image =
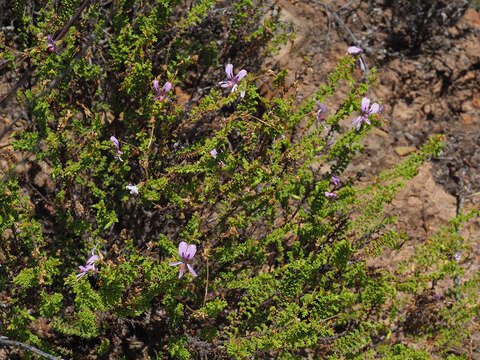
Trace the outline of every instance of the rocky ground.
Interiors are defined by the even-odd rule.
[[[397,216],[399,228],[407,233],[411,241],[398,253],[386,253],[379,259],[375,259],[375,266],[391,268],[414,252],[416,246],[432,235],[460,211],[471,209],[480,202],[480,12],[472,8],[462,7],[462,1],[454,1],[444,11],[443,20],[436,19],[433,14],[423,15],[426,22],[431,15],[431,23],[419,23],[411,15],[402,17],[402,12],[409,9],[385,8],[390,5],[388,1],[337,1],[325,2],[301,0],[297,1],[278,0],[282,10],[282,20],[296,31],[296,40],[283,48],[278,55],[266,62],[265,67],[289,68],[289,82],[298,82],[297,96],[299,101],[315,92],[333,68],[337,59],[345,55],[348,46],[355,44],[364,49],[369,67],[378,68],[378,86],[370,90],[369,96],[385,104],[384,121],[381,127],[374,130],[365,141],[365,153],[356,159],[347,172],[351,176],[357,176],[362,183],[369,183],[383,170],[390,167],[412,152],[417,150],[432,134],[443,134],[445,148],[440,157],[432,159],[422,167],[417,177],[404,188],[393,202],[390,211]],[[480,270],[480,222],[474,219],[462,229],[462,236],[471,240],[472,246],[466,265],[468,278]],[[469,345],[471,358],[480,360],[480,328],[472,322],[473,336]],[[327,107],[336,107],[344,93],[340,92],[326,101]],[[440,292],[450,284],[441,284],[435,289]],[[343,23],[339,23],[337,15]]]

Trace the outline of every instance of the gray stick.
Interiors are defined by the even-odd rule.
[[[22,347],[48,359],[53,360],[64,360],[62,359],[46,353],[32,346],[23,343],[18,341],[9,340],[7,337],[3,336],[0,335],[0,345],[15,346],[17,346]]]

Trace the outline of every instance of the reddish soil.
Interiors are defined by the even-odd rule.
[[[359,42],[355,43],[365,50],[368,66],[378,68],[378,85],[370,90],[368,96],[386,105],[381,127],[374,130],[364,141],[365,152],[356,159],[345,174],[367,185],[377,175],[420,147],[432,134],[443,134],[445,148],[442,154],[423,165],[417,177],[408,183],[390,206],[389,211],[397,216],[399,230],[405,231],[411,240],[398,252],[386,252],[369,265],[393,269],[397,263],[412,255],[419,244],[434,234],[461,210],[468,210],[480,204],[480,14],[477,10],[451,6],[448,20],[443,23],[430,24],[431,34],[415,34],[392,9],[384,9],[389,1],[325,1],[330,9],[335,11]],[[298,1],[278,0],[283,11],[281,19],[296,31],[296,40],[281,49],[278,55],[264,63],[266,68],[288,68],[290,83],[298,82],[297,95],[299,101],[311,96],[326,79],[338,59],[346,54],[347,47],[354,44],[346,29],[338,24],[331,13],[317,1]],[[467,271],[465,277],[469,278],[480,270],[480,223],[477,219],[469,222],[462,230],[462,236],[470,241],[472,247],[465,264]],[[471,359],[480,359],[480,330],[476,324],[471,323],[472,339],[468,346]],[[330,110],[335,108],[345,93],[341,91],[325,101]],[[443,283],[436,286],[435,291],[441,294],[451,284]],[[397,40],[401,35],[407,35],[403,44]],[[405,336],[393,341],[408,342]],[[340,125],[350,126],[351,118]],[[302,128],[300,134],[310,129]]]

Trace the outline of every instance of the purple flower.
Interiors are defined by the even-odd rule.
[[[47,38],[47,51],[51,52],[57,52],[57,46],[51,35],[48,35]]]
[[[337,194],[333,192],[325,191],[325,196],[330,199],[336,199],[337,195]]]
[[[211,156],[215,159],[217,158],[217,151],[218,150],[214,149],[210,151]]]
[[[138,195],[138,187],[135,185],[130,184],[126,186],[126,189],[130,191],[130,194],[134,195]]]
[[[166,95],[171,89],[172,85],[171,83],[167,81],[162,88],[162,89],[159,88],[159,84],[158,80],[154,80],[153,82],[153,86],[157,94],[158,95],[155,95],[153,99],[154,101],[158,100],[161,102],[166,99],[169,101],[169,99]]]
[[[359,56],[363,54],[363,50],[361,48],[354,46],[352,46],[347,49],[348,54],[355,56],[358,56],[358,59],[355,64],[356,64],[357,68],[359,65],[361,69],[364,73],[366,71],[366,67],[362,57]]]
[[[363,54],[363,50],[360,48],[356,46],[350,46],[347,50],[349,55],[359,55]]]
[[[241,79],[247,75],[247,71],[243,69],[234,76],[233,75],[233,65],[231,64],[227,64],[225,69],[227,76],[228,80],[226,81],[222,81],[219,83],[222,88],[231,87],[232,89],[231,91],[232,93],[236,91],[238,87],[238,83],[239,83]],[[240,96],[242,98],[243,98],[245,94],[245,90],[242,90]]]
[[[337,176],[333,175],[332,174],[331,179],[332,181],[335,186],[341,185],[340,184],[340,180]]]
[[[356,118],[352,123],[352,125],[356,125],[357,132],[360,128],[363,121],[364,122],[370,125],[370,121],[368,120],[368,116],[377,113],[379,110],[379,103],[374,103],[370,108],[370,99],[366,97],[365,96],[362,100],[361,105],[361,115]]]
[[[169,266],[175,266],[180,265],[179,279],[183,276],[185,270],[185,266],[187,266],[189,271],[194,277],[198,276],[191,265],[188,263],[194,256],[197,250],[196,245],[193,244],[189,245],[183,241],[179,244],[178,251],[179,255],[182,261],[174,262],[169,264]]]
[[[437,301],[439,301],[441,297],[440,294],[436,293],[433,295],[433,298]]]
[[[326,118],[324,114],[326,113],[327,109],[326,105],[324,103],[320,103],[319,101],[314,98],[312,98],[316,101],[317,105],[316,122],[316,127],[318,131],[318,124],[319,120],[325,130],[327,130],[326,126],[325,125],[322,120],[326,120],[324,119]]]
[[[455,252],[454,257],[454,258],[456,262],[460,262],[461,258],[461,254],[459,252]]]
[[[114,145],[116,148],[117,155],[116,153],[115,158],[117,158],[121,161],[123,162],[122,158],[119,156],[124,153],[121,150],[120,152],[119,141],[115,138],[117,137],[112,136],[111,135],[110,140]]]
[[[84,276],[90,271],[96,272],[95,266],[95,262],[99,260],[99,257],[94,253],[96,249],[99,244],[99,242],[97,242],[97,243],[93,249],[89,252],[89,257],[87,261],[85,266],[79,266],[78,272],[80,273],[76,275],[77,282],[78,280]]]

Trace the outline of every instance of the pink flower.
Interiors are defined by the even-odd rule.
[[[347,50],[348,54],[353,55],[359,55],[363,54],[363,50],[360,48],[356,46],[350,46]]]
[[[171,83],[167,81],[162,88],[162,89],[159,88],[159,84],[158,80],[156,80],[153,82],[153,86],[157,94],[155,95],[153,99],[154,101],[158,100],[161,102],[166,99],[169,101],[169,99],[166,95],[171,89],[172,85]]]
[[[187,266],[189,271],[194,277],[198,276],[189,262],[194,256],[197,250],[196,245],[193,244],[189,245],[183,241],[179,244],[178,251],[179,255],[182,261],[174,262],[169,264],[169,266],[175,266],[180,265],[179,278],[183,276],[185,270],[185,266]]]
[[[93,249],[89,252],[89,257],[87,261],[85,266],[79,266],[78,272],[80,273],[76,275],[77,282],[78,280],[84,276],[90,271],[96,272],[95,266],[95,262],[99,260],[99,257],[94,253],[96,249],[99,244],[99,242],[97,242],[97,243]]]
[[[217,154],[218,154],[216,149],[214,149],[210,151],[211,156],[215,159],[217,158]]]
[[[119,156],[124,153],[121,151],[120,150],[119,141],[115,138],[117,137],[112,136],[111,135],[110,140],[114,145],[116,148],[117,155],[116,153],[115,158],[117,158],[121,161],[123,162],[122,158]]]
[[[57,46],[51,35],[48,35],[47,38],[47,51],[51,52],[57,52]]]
[[[357,132],[360,128],[363,121],[369,125],[370,125],[370,120],[369,122],[368,116],[376,113],[379,111],[379,103],[374,103],[370,108],[370,99],[366,97],[365,96],[362,100],[361,105],[361,115],[356,118],[352,123],[352,125],[356,125]]]
[[[361,48],[354,46],[352,46],[347,49],[348,54],[355,56],[358,56],[358,59],[355,64],[358,66],[360,66],[361,69],[364,73],[366,71],[366,67],[361,56],[363,54],[363,50]]]
[[[341,185],[340,184],[340,180],[337,176],[333,175],[332,174],[331,179],[332,181],[335,186]]]
[[[130,194],[134,195],[138,195],[138,187],[135,185],[130,184],[126,186],[126,189],[130,191]]]
[[[337,194],[333,192],[325,191],[325,196],[330,199],[336,199],[337,195]]]
[[[232,87],[231,93],[232,91],[232,93],[236,91],[238,87],[238,83],[239,83],[241,79],[247,75],[247,71],[243,69],[234,76],[233,75],[233,65],[231,64],[227,64],[225,69],[227,76],[228,80],[226,81],[222,81],[219,83],[222,88]],[[240,96],[242,98],[243,98],[245,94],[245,90],[242,90]]]
[[[326,118],[324,114],[326,113],[327,109],[326,105],[324,103],[320,103],[319,101],[314,98],[312,98],[316,101],[317,105],[316,122],[316,127],[318,131],[318,124],[319,120],[325,130],[327,130],[326,126],[325,125],[322,120],[325,120]]]

